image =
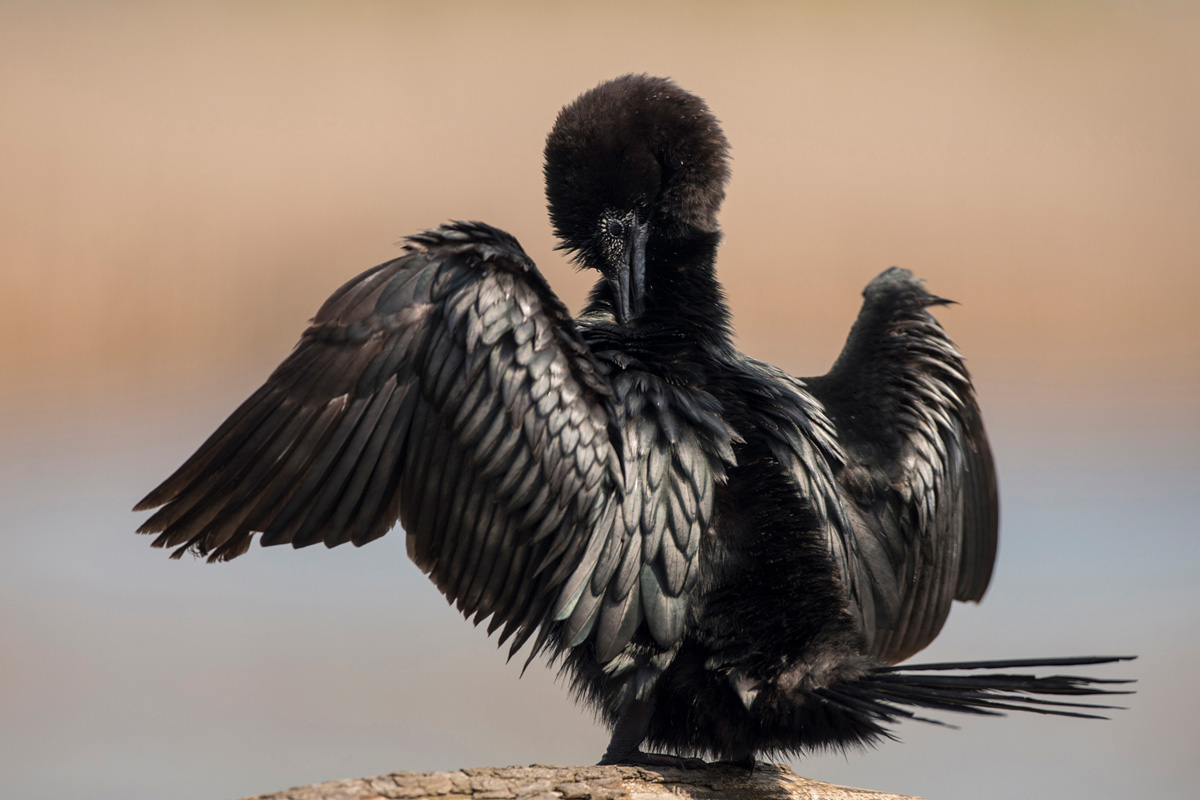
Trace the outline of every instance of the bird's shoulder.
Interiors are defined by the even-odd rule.
[[[534,352],[561,351],[574,378],[585,391],[598,395],[608,395],[606,384],[597,374],[597,365],[568,310],[513,235],[485,223],[456,221],[405,238],[403,254],[347,281],[326,300],[303,335],[302,343],[357,345],[373,340],[382,344],[391,340],[410,346],[413,333],[445,326],[462,330],[466,348],[492,347],[508,334],[516,338],[521,358],[531,357]],[[386,375],[369,371],[365,378],[386,379]],[[364,392],[375,388],[369,381],[359,389]]]
[[[730,411],[730,418],[744,440],[761,442],[785,468],[807,473],[808,479],[818,481],[820,493],[828,497],[834,490],[832,475],[845,464],[847,456],[840,440],[838,429],[821,400],[811,392],[805,380],[792,376],[782,369],[732,350],[722,361],[721,393]]]

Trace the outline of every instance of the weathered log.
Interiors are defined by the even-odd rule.
[[[474,800],[646,800],[691,798],[698,800],[914,800],[918,799],[824,783],[797,776],[786,765],[760,765],[752,774],[739,767],[714,766],[703,769],[652,769],[618,766],[562,767],[534,765],[526,767],[489,767],[425,773],[398,772],[376,777],[326,782],[242,800],[454,800],[465,797]]]

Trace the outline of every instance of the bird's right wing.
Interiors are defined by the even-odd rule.
[[[637,527],[652,493],[642,487],[630,493],[622,459],[622,421],[611,400],[611,387],[565,309],[512,236],[478,223],[456,223],[412,238],[405,254],[350,281],[326,302],[292,354],[180,469],[139,504],[139,510],[162,506],[139,530],[159,534],[154,544],[225,560],[245,553],[256,531],[264,544],[364,544],[384,534],[400,518],[411,557],[467,617],[490,618],[489,632],[503,626],[501,641],[515,634],[513,652],[538,628],[562,623],[575,645],[591,637],[598,654],[614,654],[657,607],[682,608],[681,586],[662,588],[658,603],[629,603],[629,560],[636,578],[643,556],[625,522]],[[575,614],[582,597],[595,613]],[[683,530],[661,547],[689,538]]]

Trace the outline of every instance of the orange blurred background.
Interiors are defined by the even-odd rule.
[[[782,4],[627,6],[355,3],[282,5],[255,3],[211,8],[32,5],[6,9],[0,271],[0,409],[52,411],[70,395],[118,396],[134,384],[208,384],[224,363],[278,358],[330,290],[361,269],[393,256],[399,237],[450,218],[481,218],[514,232],[568,300],[576,306],[591,276],[575,277],[551,249],[539,169],[542,143],[559,107],[600,80],[628,70],[668,75],[709,100],[733,144],[734,174],[723,218],[722,270],[744,348],[800,372],[822,371],[839,346],[867,279],[892,263],[909,267],[965,306],[947,319],[974,363],[999,380],[1043,379],[1066,386],[1117,373],[1191,395],[1200,377],[1200,145],[1200,75],[1194,6],[1163,4],[1152,15],[1115,4],[920,4],[902,12],[888,5],[822,4],[804,12]]]
[[[402,236],[453,218],[484,220],[514,233],[573,309],[591,283],[554,253],[542,195],[541,146],[560,106],[600,81],[629,71],[666,75],[705,98],[725,126],[734,157],[719,265],[743,350],[801,375],[822,373],[836,356],[868,280],[892,263],[915,270],[934,292],[962,303],[938,313],[969,359],[996,445],[1007,506],[997,582],[982,608],[957,611],[937,647],[1015,639],[1005,650],[954,654],[965,657],[1062,655],[1081,649],[1142,651],[1134,709],[1098,730],[1045,723],[969,721],[969,730],[915,747],[800,765],[807,774],[893,791],[982,797],[981,760],[996,768],[996,796],[1012,797],[1059,779],[1058,796],[1155,775],[1164,796],[1200,777],[1176,742],[1170,693],[1187,685],[1169,665],[1200,656],[1194,487],[1200,460],[1200,7],[1188,2],[955,3],[440,3],[0,4],[0,446],[5,454],[0,535],[11,546],[0,632],[13,645],[0,665],[0,721],[0,739],[14,746],[0,781],[35,797],[41,769],[53,765],[90,796],[157,796],[184,780],[201,796],[264,791],[365,770],[453,768],[504,757],[525,762],[598,757],[604,737],[541,672],[518,683],[480,632],[459,623],[404,559],[399,541],[346,556],[255,552],[248,568],[169,564],[132,533],[140,519],[124,510],[176,466],[287,352],[323,298],[353,274],[394,256]],[[221,717],[211,730],[264,728],[240,754],[190,760],[166,744],[211,697],[202,693],[126,738],[125,754],[152,738],[155,768],[104,750],[106,723],[141,695],[102,680],[85,695],[97,704],[82,729],[57,689],[105,663],[114,676],[137,671],[113,652],[151,652],[157,642],[130,609],[155,605],[163,574],[233,592],[294,558],[314,581],[345,581],[349,595],[365,563],[391,559],[377,586],[403,578],[439,622],[412,646],[433,651],[443,636],[459,637],[440,666],[373,666],[413,692],[390,700],[392,710],[483,678],[453,671],[466,647],[500,693],[529,691],[512,712],[544,707],[587,732],[540,737],[535,719],[480,739],[474,750],[447,740],[364,763],[311,741],[289,752],[322,752],[290,761],[260,717]],[[231,671],[222,686],[272,684],[269,651],[247,656],[257,636],[247,632],[229,652],[261,666]],[[46,610],[69,595],[83,607],[112,601],[91,646],[72,637],[74,610]],[[307,613],[260,612],[320,649],[320,633],[303,625]],[[81,552],[123,589],[61,577],[66,561],[88,574]],[[155,621],[164,630],[224,628],[191,610]],[[398,624],[387,606],[367,630],[384,640]],[[1076,532],[1048,550],[1037,524]],[[1051,756],[1043,749],[1078,736],[1098,737]],[[267,714],[319,701],[298,693]],[[97,788],[94,762],[119,764]],[[280,572],[278,592],[308,592]],[[471,701],[459,724],[475,725],[480,702]],[[256,616],[259,597],[239,608],[238,621]],[[111,708],[95,698],[108,690],[126,699]],[[578,750],[552,750],[563,737],[582,739]],[[1165,598],[1142,592],[1147,583],[1178,592]],[[390,728],[369,740],[388,753]],[[943,774],[957,771],[969,794]]]

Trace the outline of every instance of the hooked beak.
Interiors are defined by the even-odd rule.
[[[644,297],[645,255],[648,226],[646,222],[637,222],[630,227],[621,255],[608,279],[616,301],[615,313],[622,324],[626,324],[641,316],[644,310]]]

